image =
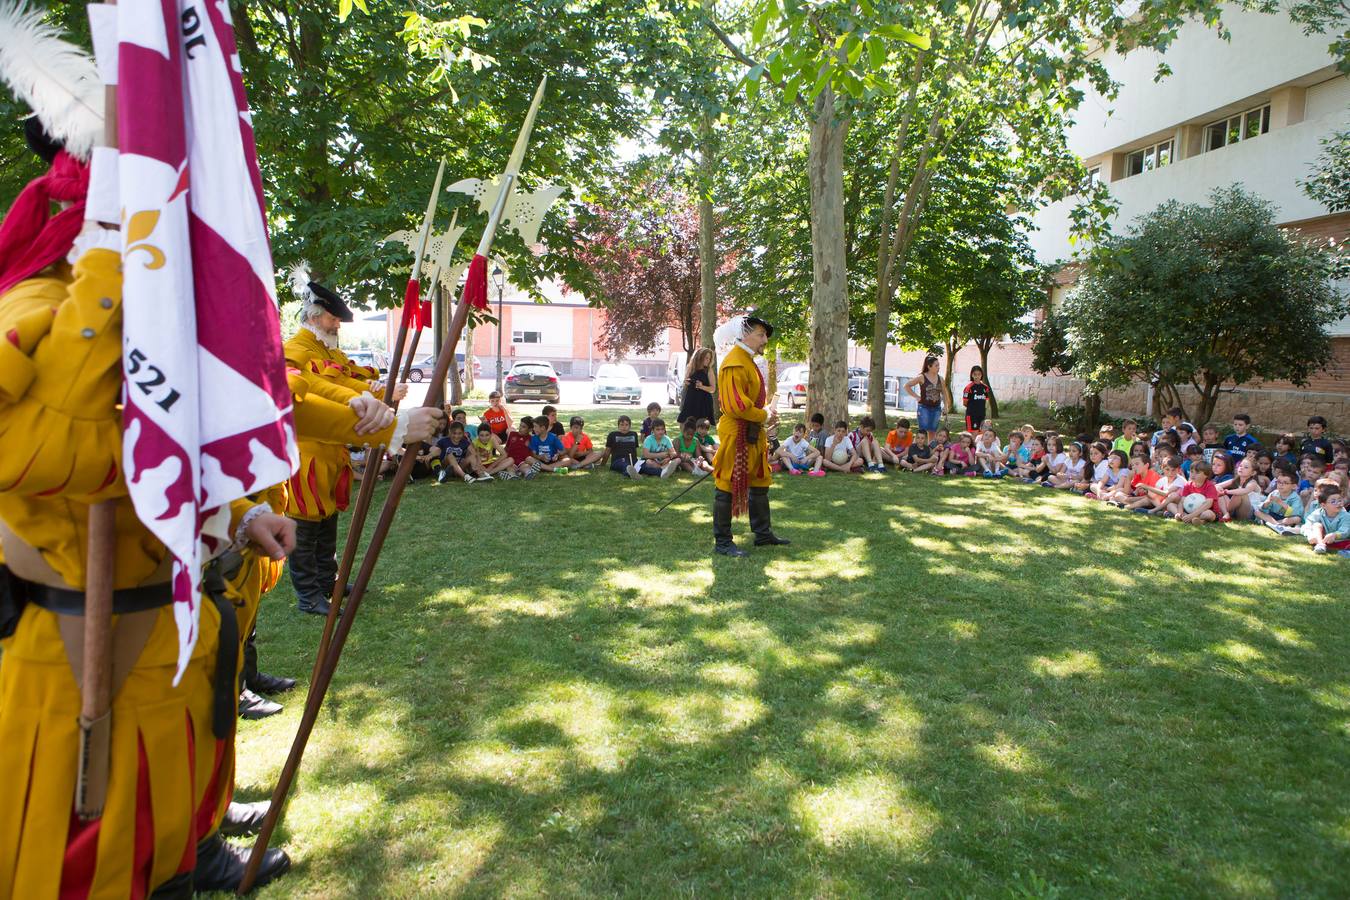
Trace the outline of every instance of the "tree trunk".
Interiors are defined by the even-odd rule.
[[[473,343],[474,335],[474,327],[470,322],[466,327],[463,346],[465,355],[464,372],[464,393],[467,397],[475,388]]]
[[[837,117],[832,89],[828,87],[816,99],[810,135],[809,167],[813,277],[807,414],[822,413],[827,422],[848,419],[846,362],[849,319],[843,188],[843,152],[848,122]]]
[[[779,355],[776,347],[771,354],[766,354],[767,363],[766,394],[770,408],[774,407],[777,390],[779,369]]]
[[[984,374],[986,383],[990,384],[989,397],[989,419],[998,419],[998,409],[997,398],[992,388],[992,378],[988,365],[988,356],[993,342],[993,338],[976,338],[975,342],[980,354],[980,366]]]
[[[1090,435],[1094,435],[1098,433],[1101,414],[1101,394],[1084,394],[1083,399],[1084,411],[1082,428],[1084,432]]]
[[[1198,407],[1192,423],[1196,426],[1197,431],[1205,426],[1213,416],[1221,386],[1221,382],[1206,372],[1202,390],[1198,399]]]
[[[959,339],[957,335],[953,334],[947,337],[944,343],[944,352],[946,365],[944,378],[948,394],[952,396],[954,405],[954,393],[953,389],[954,379],[954,366],[956,356],[964,342],[958,343]]]
[[[716,273],[718,261],[716,254],[712,192],[716,163],[711,124],[706,118],[701,131],[700,156],[700,194],[698,212],[700,278],[700,310],[699,347],[713,347],[713,333],[716,327],[717,295]]]

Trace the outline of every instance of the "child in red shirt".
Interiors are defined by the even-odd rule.
[[[1177,520],[1193,524],[1212,522],[1217,518],[1216,511],[1219,495],[1215,485],[1210,479],[1212,471],[1201,459],[1191,463],[1189,483],[1182,489],[1180,499],[1169,504],[1168,511]],[[1197,495],[1203,498],[1201,502],[1187,510],[1187,498]]]
[[[603,452],[595,449],[592,441],[584,431],[584,418],[574,416],[570,419],[568,432],[562,436],[562,442],[564,447],[577,469],[593,468],[603,456]]]

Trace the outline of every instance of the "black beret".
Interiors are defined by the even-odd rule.
[[[745,320],[744,326],[747,331],[752,328],[759,327],[763,328],[767,337],[772,337],[774,332],[773,326],[763,319],[755,315],[748,315]]]
[[[64,148],[62,143],[49,135],[40,121],[35,115],[24,120],[24,136],[27,144],[32,151],[50,165],[59,152]]]
[[[354,315],[350,309],[338,295],[318,282],[310,281],[307,286],[314,296],[313,302],[331,314],[337,317],[340,321],[348,323],[354,321]]]

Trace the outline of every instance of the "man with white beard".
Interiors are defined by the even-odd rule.
[[[315,440],[307,434],[297,433],[301,465],[288,484],[287,515],[297,521],[297,545],[288,562],[300,612],[327,615],[337,573],[336,548],[339,513],[348,507],[354,474],[346,445]],[[302,264],[291,271],[292,288],[303,303],[300,330],[284,345],[287,366],[301,374],[314,394],[347,405],[364,401],[371,407],[369,415],[394,415],[382,401],[385,388],[377,370],[355,364],[337,347],[340,324],[353,321],[353,313],[336,293],[312,280]],[[391,445],[402,445],[402,430],[397,430]],[[406,394],[406,385],[395,388],[397,400]],[[378,472],[378,463],[370,471]]]

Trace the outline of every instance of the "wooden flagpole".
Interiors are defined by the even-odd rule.
[[[415,454],[405,453],[393,481],[352,590],[332,638],[324,664],[311,688],[299,729],[273,794],[267,814],[250,856],[238,893],[242,895],[251,889],[297,772],[323,700],[339,662],[341,654],[388,534],[415,461]],[[505,171],[476,255],[487,257],[516,180],[547,82],[547,77],[541,80]],[[441,404],[449,366],[455,361],[455,348],[468,316],[468,303],[462,295],[450,326],[448,338],[442,346],[423,407],[438,408]],[[470,289],[466,280],[465,293]]]

